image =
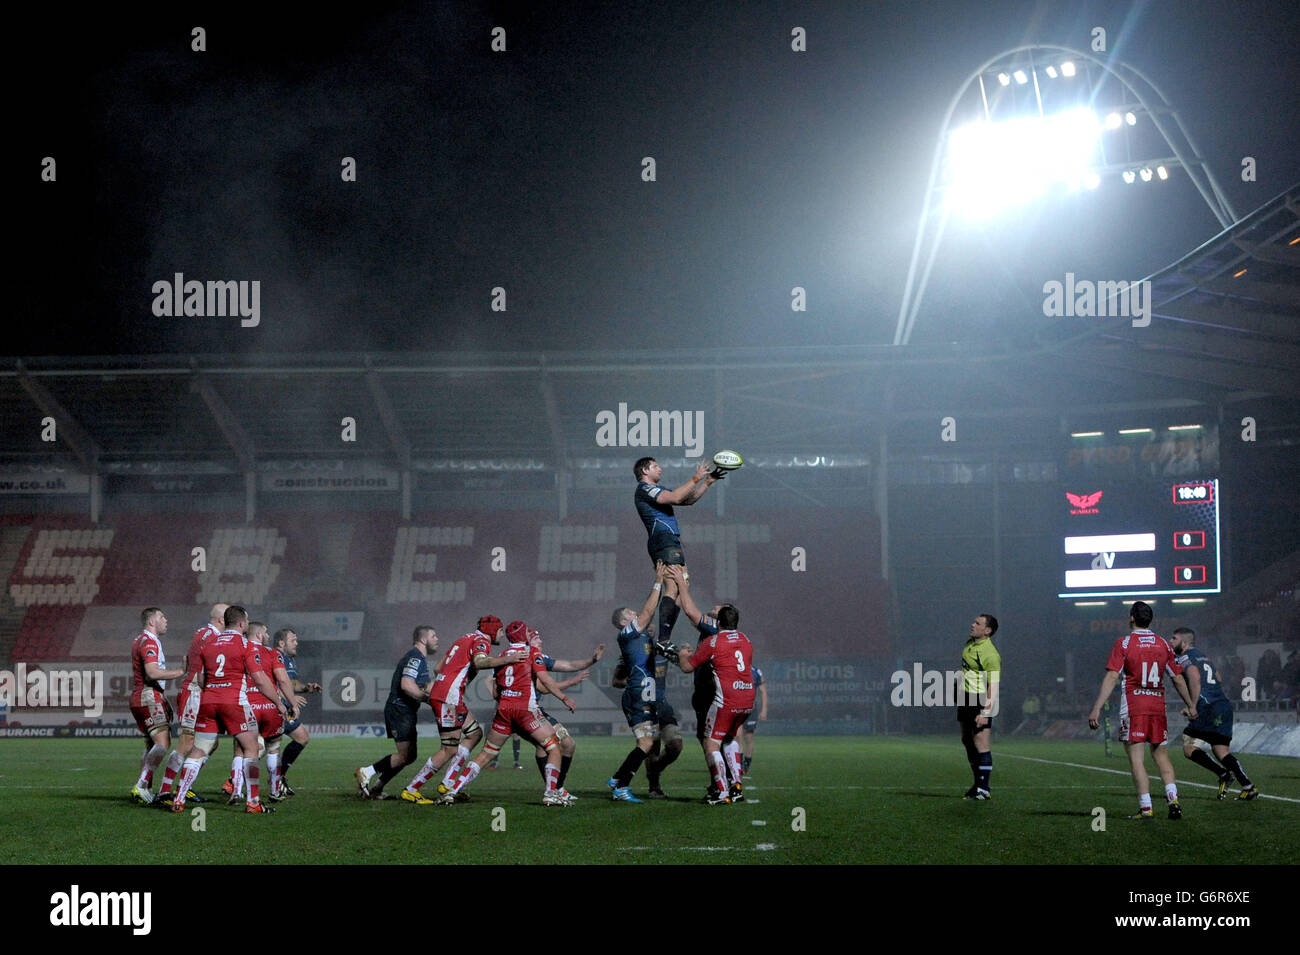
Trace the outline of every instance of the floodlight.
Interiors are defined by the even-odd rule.
[[[1055,66],[1048,65],[1045,70],[1048,77],[1054,79],[1058,77],[1058,72]]]
[[[1106,116],[1105,123],[1106,129],[1111,130],[1118,129],[1122,124],[1122,116],[1117,112],[1111,112]]]
[[[1123,117],[1128,126],[1135,126],[1137,121],[1136,115],[1131,111],[1127,111]]]
[[[1127,184],[1134,184],[1136,177],[1135,171],[1131,170],[1124,170],[1122,174],[1123,181]]]
[[[1072,187],[1091,179],[1099,151],[1097,118],[1088,108],[1079,108],[1047,116],[1029,115],[1001,122],[979,121],[954,130],[949,137],[949,204],[968,215],[985,216],[1003,207],[1022,204],[1046,193],[1049,189]]]
[[[1017,69],[1013,74],[1014,78],[1019,85],[1025,85],[1028,81],[1027,74],[1022,70]]]
[[[1143,182],[1150,182],[1153,176],[1153,170],[1149,167],[1144,167],[1138,172]]]
[[[1163,165],[1157,166],[1156,173],[1161,180],[1167,180],[1169,176],[1168,169]]]
[[[1000,85],[1004,87],[1009,85],[1011,81],[1011,77],[1005,72],[1001,72],[997,74],[997,78]]]
[[[1066,60],[1061,65],[1061,72],[1064,77],[1073,77],[1076,72],[1073,62]]]

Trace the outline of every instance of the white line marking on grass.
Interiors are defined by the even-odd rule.
[[[674,847],[642,846],[630,846],[618,847],[619,851],[677,851],[692,852],[696,851],[707,852],[752,851],[771,851],[778,848],[777,844],[764,843],[756,845],[752,848],[732,846],[696,846]]]
[[[1002,758],[1020,759],[1047,764],[1092,770],[1107,773],[1120,775],[1131,778],[1131,773],[1127,770],[1120,770],[1062,761],[1053,760],[1006,753],[1001,753]],[[1300,799],[1273,795],[1261,792],[1258,798],[1275,800],[1293,803],[1300,803]],[[1188,781],[1179,781],[1179,785],[1213,790],[1217,790],[1217,785],[1206,784]],[[1160,777],[1148,775],[1148,780],[1158,780]]]

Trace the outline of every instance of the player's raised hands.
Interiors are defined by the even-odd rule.
[[[601,658],[605,650],[605,644],[601,642],[595,649],[593,653],[593,663],[598,662]]]

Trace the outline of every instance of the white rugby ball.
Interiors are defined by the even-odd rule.
[[[716,453],[713,457],[713,461],[716,467],[723,470],[733,470],[742,467],[744,462],[741,455],[731,450],[723,450]]]

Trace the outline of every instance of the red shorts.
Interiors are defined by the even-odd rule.
[[[444,701],[430,700],[430,705],[436,716],[439,729],[444,731],[462,728],[469,714],[467,706],[462,702],[453,705]]]
[[[263,701],[249,703],[257,721],[259,735],[263,740],[272,739],[283,734],[284,728],[284,722],[275,703],[263,700]]]
[[[195,726],[196,733],[223,733],[233,736],[245,731],[258,729],[257,719],[248,704],[210,701],[205,697],[201,703]]]
[[[1153,745],[1159,745],[1167,742],[1167,719],[1165,713],[1160,714],[1129,716],[1121,720],[1119,730],[1119,738],[1122,742],[1133,743],[1149,743]]]
[[[509,736],[517,732],[522,736],[532,739],[539,731],[545,731],[546,725],[535,710],[517,709],[509,709],[503,710],[498,708],[494,716],[492,727],[493,732],[503,736]]]
[[[152,736],[156,731],[168,729],[173,717],[172,708],[162,693],[147,687],[141,691],[140,705],[131,705],[130,710],[141,732],[147,736]]]
[[[194,731],[201,700],[201,690],[192,692],[187,684],[178,695],[178,703],[180,710],[180,725],[182,730]]]
[[[737,709],[714,703],[709,708],[704,729],[704,737],[719,741],[735,737],[752,711]]]

